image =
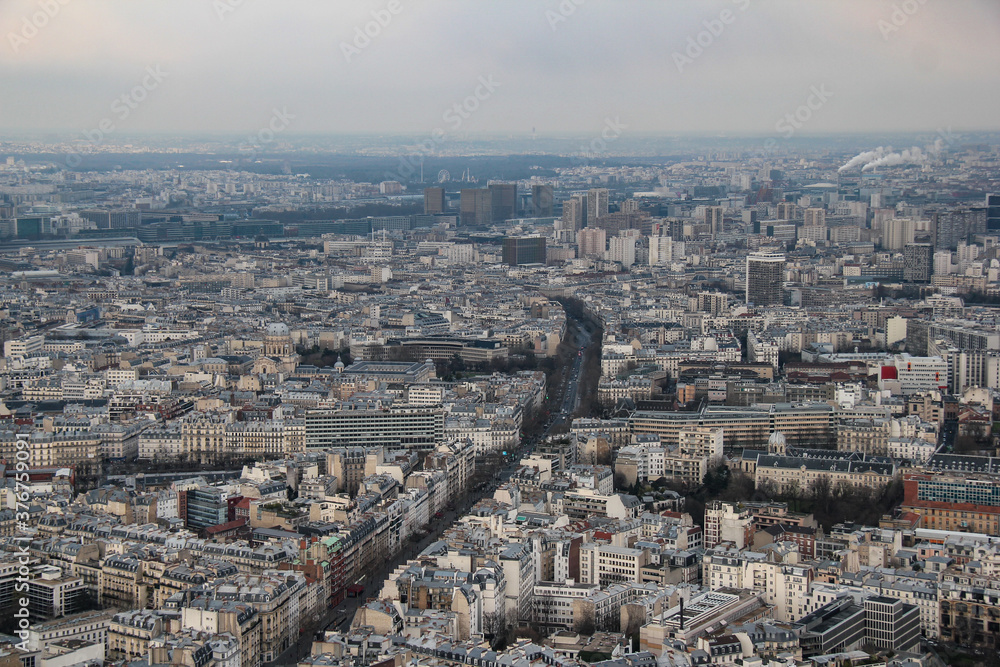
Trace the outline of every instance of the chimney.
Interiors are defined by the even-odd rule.
[[[684,609],[684,601],[683,596],[680,600],[680,631],[683,632],[684,630],[684,615],[683,617]]]

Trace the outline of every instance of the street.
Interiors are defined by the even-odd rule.
[[[392,560],[388,561],[377,572],[371,573],[363,579],[364,591],[357,597],[347,598],[335,608],[329,609],[321,619],[304,627],[299,638],[271,664],[276,665],[292,665],[309,655],[316,635],[321,632],[334,629],[344,631],[348,630],[358,607],[377,595],[389,574],[399,566],[414,558],[431,543],[437,540],[454,521],[484,497],[491,497],[496,488],[510,479],[522,456],[533,453],[536,444],[550,435],[557,425],[570,421],[579,404],[579,386],[585,351],[592,337],[586,324],[582,324],[574,333],[574,345],[578,352],[569,371],[558,386],[549,389],[550,404],[560,406],[559,412],[551,414],[540,433],[527,439],[506,464],[493,477],[493,481],[480,491],[471,491],[466,497],[465,503],[457,506],[452,510],[443,512],[444,516],[431,522],[431,531],[417,542],[407,540]]]

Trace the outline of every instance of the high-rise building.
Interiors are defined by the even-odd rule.
[[[987,232],[994,233],[1000,232],[1000,194],[989,194],[986,199],[987,217]]]
[[[720,206],[707,206],[705,209],[705,223],[708,225],[711,232],[712,238],[716,238],[723,230],[723,208]]]
[[[725,314],[728,310],[728,301],[729,297],[727,294],[718,292],[699,292],[697,298],[697,308],[699,312],[705,312],[717,317]]]
[[[648,262],[650,266],[668,263],[685,256],[685,243],[682,241],[676,241],[670,237],[666,236],[650,236],[649,241]]]
[[[629,268],[635,264],[636,248],[636,237],[631,237],[617,236],[610,239],[608,244],[607,259],[611,261],[622,263],[623,268]]]
[[[609,213],[609,190],[605,188],[594,188],[587,191],[586,220],[586,227],[595,226],[597,219]]]
[[[640,212],[639,201],[635,199],[628,199],[623,201],[620,207],[620,212],[628,214],[635,214]]]
[[[974,235],[987,232],[988,223],[988,210],[984,208],[972,208],[947,211],[938,211],[933,214],[933,235],[935,248],[941,250],[956,250],[959,243],[968,242]]]
[[[583,228],[585,217],[584,212],[586,200],[583,196],[578,195],[570,198],[563,203],[562,216],[563,228],[574,231],[578,231]]]
[[[546,239],[542,237],[506,237],[503,242],[502,258],[504,263],[511,266],[531,264],[544,264],[546,260]]]
[[[815,207],[806,209],[804,213],[804,226],[821,226],[826,224],[825,216],[826,212],[824,209]]]
[[[933,270],[933,246],[929,244],[917,244],[911,243],[904,246],[904,281],[925,283],[930,281]]]
[[[492,223],[500,222],[514,218],[517,210],[517,187],[516,183],[490,183],[488,187],[491,197]]]
[[[916,221],[909,218],[891,218],[883,221],[882,226],[882,248],[886,250],[902,250],[908,244],[914,243],[916,231]]]
[[[668,235],[676,241],[681,241],[686,238],[685,229],[685,221],[682,219],[668,219],[669,230]]]
[[[935,251],[933,258],[933,275],[946,275],[952,273],[952,266],[953,252],[946,250],[942,251]]]
[[[785,260],[785,255],[778,253],[755,253],[747,256],[745,299],[747,303],[762,306],[782,305],[784,300],[783,287]]]
[[[445,212],[445,189],[442,187],[430,187],[424,189],[424,214],[439,214]]]
[[[491,225],[493,221],[493,212],[491,190],[479,188],[480,189],[461,189],[460,194],[460,221],[462,226],[472,226],[479,227]]]
[[[777,219],[782,220],[788,220],[797,219],[800,215],[799,210],[799,206],[793,202],[779,202],[777,205]]]
[[[579,231],[577,235],[578,253],[580,257],[592,256],[603,257],[606,249],[607,240],[605,230],[598,228],[587,227]]]
[[[554,205],[554,192],[552,184],[534,184],[531,189],[532,210],[534,217],[550,217],[554,215],[553,211]]]

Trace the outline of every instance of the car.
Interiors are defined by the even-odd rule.
[[[434,514],[434,518],[439,519],[443,518],[443,516],[444,516],[442,512],[439,511]]]

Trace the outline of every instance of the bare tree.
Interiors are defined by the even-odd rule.
[[[484,638],[489,641],[492,649],[497,650],[503,650],[512,638],[514,629],[512,624],[509,622],[505,605],[501,603],[498,607],[497,611],[493,612],[484,613],[482,624]]]
[[[574,620],[574,631],[582,635],[593,635],[596,630],[596,622],[594,609],[590,606],[580,609]]]

